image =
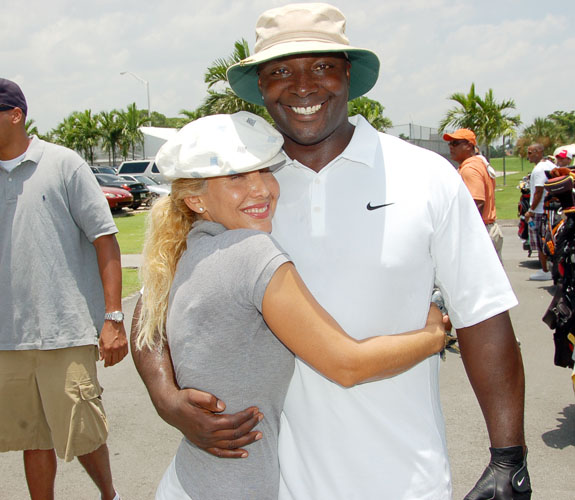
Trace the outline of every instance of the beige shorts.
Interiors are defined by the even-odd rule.
[[[106,418],[101,399],[102,390],[97,380],[96,363],[98,356],[97,346],[91,345],[52,350],[0,351],[0,440],[0,452],[19,450],[55,449],[58,456],[67,461],[94,451],[106,442],[108,431]]]

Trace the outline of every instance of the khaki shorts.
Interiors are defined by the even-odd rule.
[[[0,452],[19,450],[54,449],[59,457],[67,461],[94,451],[106,442],[108,431],[107,421],[100,397],[102,390],[97,380],[96,363],[98,356],[97,346],[90,345],[52,350],[0,351]]]

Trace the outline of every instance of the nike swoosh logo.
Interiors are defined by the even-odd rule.
[[[520,487],[523,483],[526,477],[527,476],[522,476],[524,477],[520,480],[522,481],[518,481],[517,484]]]
[[[368,201],[367,207],[366,205],[367,210],[371,211],[374,210],[384,207],[386,207],[394,204],[393,202],[379,205],[372,206],[370,201],[369,203]]]

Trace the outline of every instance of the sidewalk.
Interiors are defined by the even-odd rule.
[[[122,254],[121,259],[123,268],[139,268],[141,265],[143,259],[141,254]]]

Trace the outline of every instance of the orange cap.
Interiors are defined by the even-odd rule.
[[[461,128],[452,133],[448,134],[447,133],[443,135],[443,139],[449,142],[449,141],[462,139],[466,140],[475,146],[477,144],[476,137],[475,133],[471,130],[463,128]]]

